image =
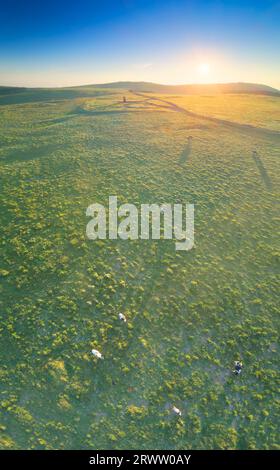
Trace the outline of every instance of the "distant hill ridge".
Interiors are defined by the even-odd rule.
[[[149,82],[118,81],[110,83],[85,85],[72,87],[52,88],[32,88],[20,87],[0,86],[0,96],[24,92],[44,90],[44,91],[65,90],[77,90],[82,91],[84,87],[88,89],[91,88],[109,88],[130,90],[142,92],[164,93],[173,94],[206,94],[229,93],[252,94],[262,94],[267,95],[280,96],[280,90],[263,84],[245,83],[241,82],[237,83],[207,84],[170,85],[166,85]]]
[[[178,85],[165,85],[149,82],[124,82],[116,82],[94,85],[92,85],[101,88],[111,88],[130,89],[134,91],[149,92],[166,93],[175,94],[173,93],[186,94],[205,94],[228,93],[244,93],[278,95],[280,96],[280,91],[277,89],[263,84],[245,83],[241,82],[237,83],[211,84],[200,84]]]

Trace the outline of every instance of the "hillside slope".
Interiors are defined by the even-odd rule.
[[[206,94],[229,93],[244,93],[280,95],[280,91],[276,89],[263,84],[243,83],[208,84],[173,85],[165,85],[147,82],[112,82],[114,83],[100,84],[97,86],[100,88],[106,88],[131,89],[135,91],[140,91],[164,93],[194,94]]]

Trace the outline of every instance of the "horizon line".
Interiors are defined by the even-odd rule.
[[[0,88],[12,88],[37,89],[55,89],[72,88],[92,86],[110,85],[117,84],[122,84],[126,83],[130,84],[144,84],[166,86],[173,87],[188,86],[203,87],[210,86],[233,85],[250,85],[263,86],[279,92],[280,92],[280,89],[264,83],[240,81],[232,82],[220,82],[198,83],[185,83],[187,82],[174,84],[153,82],[142,80],[138,81],[132,80],[117,80],[115,81],[104,82],[88,83],[83,83],[75,85],[55,86],[56,85],[46,86],[36,86],[14,85],[1,85],[0,83]]]

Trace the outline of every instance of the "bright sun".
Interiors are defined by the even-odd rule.
[[[204,76],[209,74],[210,69],[209,64],[205,63],[201,63],[200,65],[199,63],[198,69],[199,73]]]

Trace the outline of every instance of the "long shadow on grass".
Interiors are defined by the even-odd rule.
[[[49,127],[55,125],[61,124],[61,123],[65,122],[74,117],[76,117],[76,114],[68,114],[68,115],[58,118],[50,119],[39,121],[39,124],[44,126],[45,127]]]
[[[188,143],[186,147],[185,147],[180,155],[180,157],[178,163],[182,164],[186,163],[191,154],[192,150],[192,139],[190,136],[188,139]]]
[[[28,103],[69,100],[77,98],[93,98],[104,95],[106,94],[106,90],[102,91],[94,90],[73,89],[69,88],[63,89],[26,89],[22,88],[18,89],[9,88],[6,92],[0,89],[0,106],[5,105],[23,104]]]
[[[169,266],[163,265],[162,261],[164,257],[165,252],[163,250],[162,241],[157,241],[157,248],[156,252],[154,256],[154,261],[146,268],[151,274],[151,278],[146,282],[145,289],[145,294],[142,301],[139,306],[137,315],[141,318],[143,313],[146,309],[147,304],[150,300],[155,292],[156,292],[158,288],[157,286],[157,282],[160,278],[162,274],[167,268]]]
[[[133,112],[126,109],[122,110],[99,110],[93,111],[82,109],[83,108],[78,108],[77,110],[76,108],[76,113],[82,115],[88,116],[97,115],[105,115],[122,114],[126,113]]]
[[[264,183],[267,188],[267,189],[271,190],[272,188],[272,183],[270,178],[265,168],[261,159],[258,155],[257,151],[253,151],[253,152],[252,156],[257,166]]]
[[[56,143],[51,145],[47,145],[39,147],[30,147],[27,149],[21,150],[13,149],[15,150],[10,150],[7,154],[2,157],[0,157],[0,161],[4,163],[11,163],[16,162],[27,161],[44,157],[49,157],[50,153],[57,149]]]

